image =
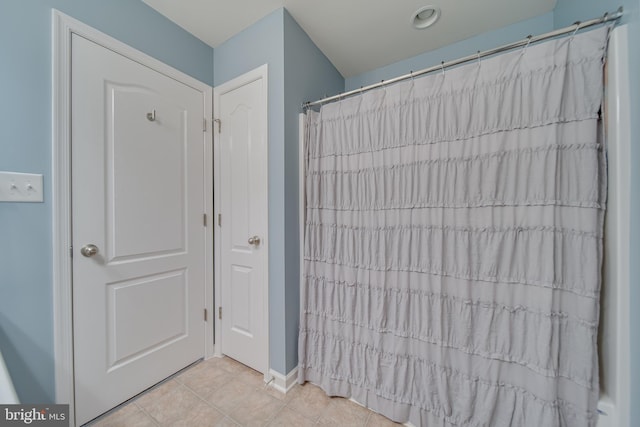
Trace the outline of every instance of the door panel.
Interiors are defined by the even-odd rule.
[[[265,104],[266,78],[258,78],[248,81],[233,81],[217,89],[217,105],[222,125],[220,136],[220,163],[221,195],[220,199],[223,221],[221,232],[221,305],[224,309],[221,324],[221,349],[223,353],[261,372],[266,373],[268,357],[266,306],[268,280],[267,273],[268,252],[267,231],[268,224],[266,108]],[[258,237],[260,242],[249,243],[249,238]]]
[[[233,186],[230,209],[232,215],[230,219],[231,231],[231,238],[234,250],[244,250],[250,252],[250,248],[247,242],[251,232],[250,215],[251,202],[250,197],[250,178],[251,168],[249,155],[251,140],[250,128],[251,124],[248,105],[238,104],[234,110],[228,113],[230,124],[225,140],[228,148],[228,163],[231,167],[228,169],[229,179]],[[223,99],[225,103],[222,108],[227,107],[226,102],[242,102],[232,95],[227,93]]]
[[[203,93],[79,36],[72,37],[72,168],[74,353],[76,416],[77,424],[84,423],[137,394],[204,356],[205,232],[202,221],[204,206],[204,134],[202,128],[204,113]],[[81,249],[89,244],[95,245],[98,252],[92,256],[84,256]]]
[[[243,266],[233,265],[231,275],[231,283],[229,299],[231,303],[231,329],[233,333],[239,333],[253,339],[253,328],[254,324],[251,317],[251,297],[252,291],[251,286],[253,281],[252,274],[252,269]]]
[[[107,250],[111,261],[170,252],[183,252],[185,248],[186,233],[185,222],[186,175],[185,155],[188,141],[186,130],[188,123],[188,112],[179,106],[163,102],[162,96],[140,87],[118,87],[112,84],[107,84],[107,136],[106,140],[107,166],[106,170],[108,226]],[[145,113],[154,110],[158,113],[155,121],[141,120]],[[142,196],[145,203],[139,203]],[[130,120],[136,116],[139,120]],[[131,181],[130,176],[137,176]]]
[[[169,344],[177,340],[185,338],[187,334],[187,289],[186,270],[165,273],[113,283],[107,284],[107,349],[109,356],[109,369],[113,369]],[[148,298],[151,294],[155,295],[152,301]]]

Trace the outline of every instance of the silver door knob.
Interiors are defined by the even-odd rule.
[[[260,237],[256,236],[255,236],[248,238],[248,243],[251,245],[259,245],[261,240]]]
[[[83,246],[80,251],[83,256],[87,257],[91,257],[97,254],[99,250],[97,246],[93,244],[88,244],[84,246]]]

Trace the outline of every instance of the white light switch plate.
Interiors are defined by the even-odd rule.
[[[43,175],[0,171],[0,202],[43,202]]]

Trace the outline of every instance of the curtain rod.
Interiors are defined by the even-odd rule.
[[[525,39],[481,52],[454,60],[444,62],[443,60],[441,64],[414,72],[366,86],[343,93],[311,102],[306,102],[302,104],[302,109],[307,109],[312,106],[337,100],[377,88],[415,77],[435,71],[441,70],[503,52],[551,38],[570,33],[574,33],[581,29],[617,20],[623,16],[623,7],[619,7],[617,11],[613,13],[606,13],[601,17],[582,22],[578,21],[572,25],[537,36],[530,35]]]

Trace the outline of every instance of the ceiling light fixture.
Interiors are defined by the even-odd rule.
[[[420,8],[415,12],[411,16],[410,22],[413,27],[417,29],[425,29],[431,26],[439,19],[441,12],[440,8],[432,5],[428,5]]]

